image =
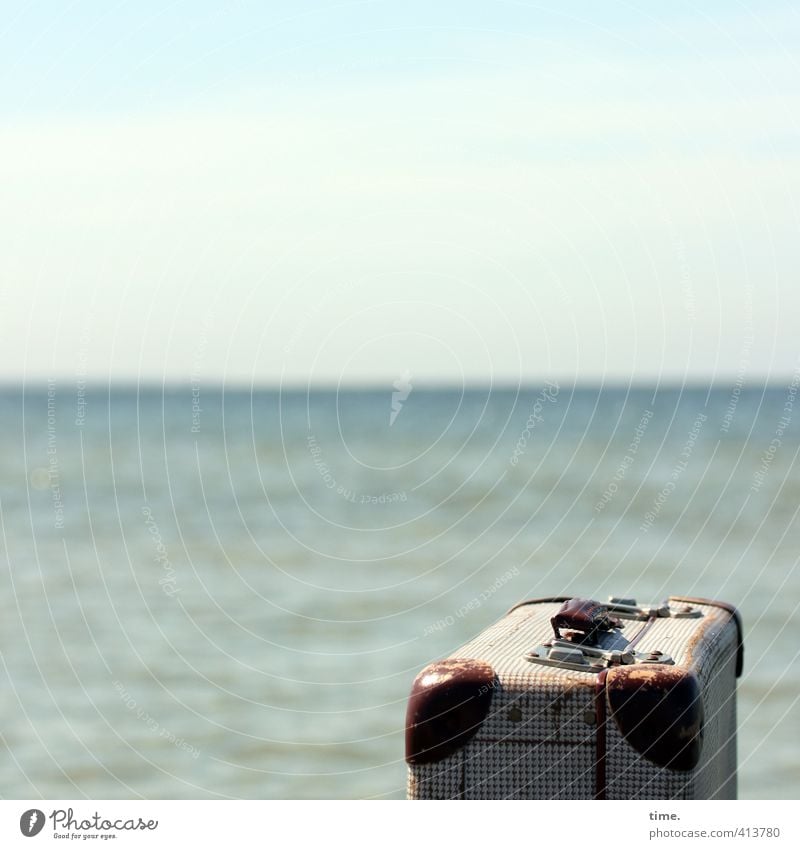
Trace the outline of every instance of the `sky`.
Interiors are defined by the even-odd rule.
[[[727,3],[425,2],[38,2],[16,4],[0,26],[0,381],[62,380],[325,385],[389,384],[407,372],[416,386],[450,383],[785,381],[800,368],[800,215],[800,11],[789,2]]]

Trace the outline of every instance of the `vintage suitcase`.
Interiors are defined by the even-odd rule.
[[[736,797],[736,679],[742,670],[743,648],[740,616],[731,605],[705,599],[673,597],[659,606],[637,605],[634,599],[611,599],[605,604],[582,599],[552,598],[523,602],[448,659],[428,665],[414,681],[406,719],[406,758],[409,770],[408,797],[415,799],[728,799]]]

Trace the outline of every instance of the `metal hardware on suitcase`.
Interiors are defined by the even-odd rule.
[[[607,604],[563,597],[525,601],[446,660],[430,664],[414,680],[406,719],[406,759],[409,767],[408,796],[414,799],[736,799],[736,679],[742,671],[743,653],[741,619],[732,605],[704,599],[673,597],[659,606],[637,605],[634,599],[611,598]]]

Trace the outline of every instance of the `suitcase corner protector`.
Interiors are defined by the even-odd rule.
[[[422,764],[440,761],[465,745],[477,732],[488,714],[494,689],[498,684],[496,673],[489,664],[473,659],[452,658],[428,664],[413,682],[406,718],[406,761],[410,764]]]
[[[701,757],[703,740],[704,713],[702,691],[697,677],[690,669],[678,666],[662,667],[657,666],[645,667],[637,665],[618,667],[609,671],[605,681],[607,708],[621,734],[636,751],[655,765],[677,771],[690,771],[696,767]]]

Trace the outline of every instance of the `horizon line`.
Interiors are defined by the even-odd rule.
[[[159,380],[150,378],[138,381],[128,378],[107,381],[63,376],[14,381],[0,378],[0,391],[47,390],[52,382],[56,388],[68,383],[72,388],[94,393],[112,390],[180,392],[193,390],[227,392],[284,392],[295,394],[306,392],[368,392],[389,391],[392,381],[381,382],[373,380],[340,384],[322,381],[312,383],[232,380],[199,381],[194,378]],[[630,390],[709,391],[739,387],[742,391],[785,388],[787,381],[794,382],[794,374],[782,378],[768,377],[744,380],[739,377],[677,380],[669,379],[637,379],[633,381],[593,379],[564,382],[552,377],[515,383],[508,381],[459,383],[452,381],[432,381],[414,385],[415,392],[475,392],[479,391],[520,392],[539,390],[549,383],[568,391],[603,390]]]

